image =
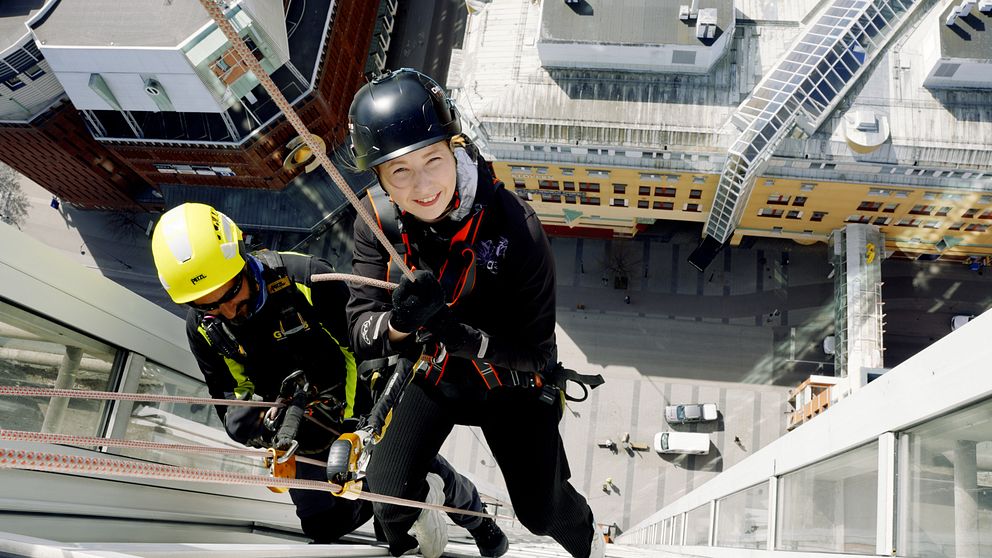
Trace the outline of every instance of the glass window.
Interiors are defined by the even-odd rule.
[[[652,204],[654,209],[669,210],[674,210],[674,202],[664,202],[656,201]]]
[[[613,193],[616,194],[625,194],[626,188],[626,184],[622,184],[614,183],[613,186]]]
[[[823,221],[824,217],[828,214],[827,212],[815,211],[813,211],[810,220],[816,222],[818,222]]]
[[[796,196],[794,200],[792,205],[795,206],[804,206],[808,198],[805,196]]]
[[[646,209],[649,208],[649,204],[648,200],[638,200],[637,205],[638,208]]]
[[[41,68],[39,64],[35,64],[28,68],[24,72],[27,76],[33,80],[37,79],[45,74],[45,71]]]
[[[692,199],[701,199],[702,194],[702,190],[695,189],[691,189],[690,192],[689,198]]]
[[[600,197],[589,197],[583,197],[580,201],[581,204],[588,205],[600,205]]]
[[[561,170],[561,174],[565,176],[573,176],[574,174],[574,168],[570,168],[562,167]]]
[[[114,348],[15,307],[0,302],[0,385],[103,391],[107,391],[111,384],[117,352]],[[1,397],[0,402],[0,428],[4,429],[92,436],[100,435],[107,401],[55,398]]]
[[[776,550],[823,552],[840,552],[860,554],[874,554],[876,549],[878,457],[878,444],[875,442],[782,476],[779,480],[776,539]]]
[[[616,207],[627,207],[629,204],[628,200],[624,198],[612,198],[610,205]]]
[[[908,493],[900,495],[899,515],[905,516],[904,531],[899,538],[905,548],[898,549],[900,555],[954,558],[965,555],[992,556],[992,491],[988,488],[989,466],[992,456],[992,401],[987,400],[968,408],[930,421],[905,433],[908,438],[908,454],[899,456],[900,461],[906,460],[907,479],[901,484]]]
[[[559,186],[558,185],[558,181],[552,180],[539,180],[539,189],[547,189],[558,190]]]
[[[579,190],[585,192],[600,192],[600,185],[597,183],[593,183],[579,182]]]
[[[768,484],[764,483],[722,498],[717,504],[717,529],[715,546],[761,549],[767,548],[768,528]]]
[[[18,76],[14,76],[4,81],[4,85],[5,85],[12,91],[18,90],[26,85]]]
[[[685,545],[702,546],[709,546],[710,518],[710,504],[708,503],[691,510],[686,515],[686,522]]]
[[[647,196],[651,195],[651,187],[647,186],[639,186],[638,190],[638,194],[642,196]]]
[[[668,187],[655,187],[655,195],[663,197],[675,197],[677,192],[676,188]]]
[[[683,527],[683,514],[677,514],[674,519],[674,524],[672,536],[672,544],[678,545],[682,545]]]
[[[214,406],[153,402],[139,402],[134,404],[126,432],[126,439],[169,444],[223,446],[239,448],[244,447],[228,438]],[[171,465],[244,472],[257,473],[259,460],[248,456],[226,455],[207,453],[193,453],[123,448],[114,452],[125,455]],[[138,393],[187,397],[211,397],[204,383],[152,362],[146,362],[142,370]]]

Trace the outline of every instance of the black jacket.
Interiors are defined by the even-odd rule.
[[[226,357],[208,341],[203,326],[203,313],[191,308],[187,316],[186,329],[191,350],[203,374],[211,396],[215,398],[230,398],[257,395],[268,401],[276,399],[283,379],[296,369],[304,369],[309,381],[320,390],[338,387],[331,392],[354,405],[356,383],[354,362],[348,344],[348,329],[344,308],[348,299],[348,288],[341,282],[310,282],[311,274],[334,272],[333,267],[324,260],[297,253],[280,252],[287,276],[295,282],[285,293],[292,293],[292,298],[270,295],[261,309],[241,325],[227,324],[247,354],[242,363]],[[280,339],[274,333],[279,331],[280,312],[290,305],[299,307],[307,322],[317,320],[307,331]],[[227,407],[217,407],[219,415],[223,418]],[[359,407],[368,406],[359,393]],[[283,318],[285,329],[294,324]]]
[[[480,164],[475,206],[484,205],[485,213],[473,247],[476,254],[476,281],[472,292],[452,307],[458,320],[484,332],[490,337],[486,360],[499,367],[528,372],[542,371],[555,356],[555,277],[553,257],[548,240],[533,209],[493,179],[486,164]],[[387,340],[391,293],[378,288],[350,285],[351,297],[348,306],[353,346],[359,359],[374,358],[404,351],[408,346],[393,347]],[[448,254],[451,237],[461,226],[448,220],[432,226],[405,215],[401,220],[411,247],[410,261],[415,268],[430,270],[437,275]],[[386,279],[389,256],[364,222],[356,221],[353,270],[355,274],[378,279]],[[465,387],[479,389],[484,385],[468,360],[451,357],[442,382],[462,383]],[[362,202],[371,212],[371,203],[367,196]]]

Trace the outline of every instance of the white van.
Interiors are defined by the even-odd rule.
[[[666,431],[656,433],[654,441],[654,448],[659,453],[684,454],[693,454],[700,455],[709,453],[710,443],[708,434],[702,433],[692,433],[682,432]]]

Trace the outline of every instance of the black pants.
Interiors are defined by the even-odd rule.
[[[290,496],[296,507],[296,514],[300,518],[302,531],[317,544],[329,544],[352,532],[373,517],[373,506],[367,501],[341,498],[324,491],[297,489],[290,489]],[[475,486],[468,479],[457,473],[443,457],[435,455],[429,466],[429,471],[438,474],[444,482],[445,506],[476,511],[484,511],[482,504]],[[296,478],[323,481],[327,481],[325,468],[298,462]],[[454,514],[448,515],[458,525],[468,529],[477,527],[482,521],[479,517]],[[327,451],[312,457],[326,461]],[[364,487],[374,493],[369,479]],[[375,531],[379,539],[379,528]],[[412,546],[407,542],[407,548]]]
[[[537,391],[517,388],[502,388],[490,391],[485,400],[448,397],[417,377],[406,389],[400,403],[393,411],[393,418],[385,436],[378,445],[367,474],[380,493],[423,501],[428,489],[424,478],[434,457],[455,424],[476,425],[480,427],[503,475],[516,516],[524,526],[537,535],[550,535],[575,558],[588,558],[593,534],[593,517],[587,501],[569,484],[570,472],[558,428],[561,412],[561,405],[540,402]],[[402,538],[417,518],[417,510],[378,503],[373,508],[390,542]]]

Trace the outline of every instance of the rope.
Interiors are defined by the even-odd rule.
[[[245,400],[220,399],[174,396],[98,391],[46,388],[14,386],[0,386],[0,396],[49,397],[55,397],[96,400],[108,400],[181,403],[228,406],[251,407],[277,407],[281,404],[272,402]]]
[[[320,163],[324,170],[329,174],[340,191],[355,209],[358,215],[370,228],[395,263],[408,279],[413,280],[413,275],[374,219],[361,205],[359,199],[330,160],[323,147],[315,141],[304,123],[261,65],[251,53],[225,15],[221,6],[227,2],[213,0],[200,0],[201,4],[222,31],[237,53],[241,63],[253,73],[266,90],[275,104],[279,108]]]
[[[364,277],[365,276],[341,273],[325,273],[321,274],[315,274],[311,275],[311,281],[317,282],[324,281],[343,281],[351,283],[370,286],[388,290],[394,290],[399,286],[395,283]]]
[[[342,488],[334,483],[311,480],[263,476],[204,470],[200,469],[84,456],[64,455],[46,452],[14,449],[0,447],[0,468],[118,476],[190,482],[217,483],[221,484],[292,488],[340,493]],[[478,517],[491,517],[485,513],[430,504],[353,489],[349,489],[349,493],[361,500]]]
[[[97,446],[129,448],[172,451],[182,453],[208,453],[228,455],[237,455],[262,458],[271,455],[269,451],[264,449],[223,447],[160,443],[154,442],[59,434],[21,431],[0,429],[0,440],[30,442],[79,446]],[[297,462],[306,463],[326,468],[326,462],[308,458],[299,455],[295,456]]]

